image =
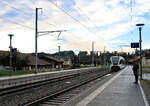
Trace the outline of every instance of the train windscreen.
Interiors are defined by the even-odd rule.
[[[115,65],[117,65],[119,60],[119,57],[112,57],[112,63]]]

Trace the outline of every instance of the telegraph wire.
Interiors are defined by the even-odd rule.
[[[99,30],[98,26],[94,23],[92,22],[90,18],[80,7],[76,6],[79,11],[87,18],[89,22],[93,24],[97,30]],[[76,1],[72,0],[70,1],[74,2]]]
[[[131,29],[133,27],[132,23],[133,25],[133,2],[134,1],[130,0],[130,10],[131,18],[130,16],[131,24]],[[133,35],[133,31],[131,31],[131,37]],[[131,43],[133,40],[133,38],[131,38]]]
[[[95,32],[94,32],[89,28],[78,20],[68,13],[67,11],[60,7],[56,4],[50,0],[48,0],[49,2],[58,8],[67,15],[77,22],[90,32],[95,35],[96,35]],[[103,39],[103,38],[102,37],[102,39]]]
[[[27,28],[31,30],[34,30],[34,28],[21,24],[10,19],[6,18],[5,19],[0,17],[0,19],[9,21],[10,22],[23,27]]]
[[[34,28],[24,25],[10,19],[6,18],[0,17],[0,19],[5,20],[6,20],[12,23],[26,28],[32,30],[34,30]],[[13,6],[12,6],[8,3],[4,1],[3,1],[1,2],[0,3],[5,5],[6,5],[6,6],[16,10],[17,11],[21,12],[25,14],[27,14],[27,13]]]
[[[54,27],[56,27],[56,24],[55,26],[56,22],[55,24],[52,24],[48,22],[45,22],[48,24]],[[42,12],[43,16],[44,16],[48,18],[52,18],[48,16],[47,16],[43,13]]]
[[[132,0],[130,0],[130,4],[131,8],[130,7],[131,17],[131,23],[132,21],[132,17],[133,19],[132,12],[133,14],[132,4]]]
[[[16,10],[16,11],[24,13],[23,15],[26,16],[28,16],[24,14],[30,14],[30,13],[25,12],[11,5],[7,2],[5,1],[1,1],[3,2],[0,2],[1,3],[11,8]],[[45,22],[49,25],[55,27],[57,25],[54,25],[48,22]],[[48,17],[45,15],[44,15],[44,16]],[[30,16],[31,15],[29,15],[29,16]],[[23,26],[24,26],[24,25],[23,24]]]
[[[0,3],[6,5],[6,6],[16,10],[16,11],[24,13],[24,15],[27,16],[25,14],[29,14],[29,13],[23,11],[11,5],[7,2],[5,1],[1,1]],[[30,14],[30,15],[31,15],[32,14]]]
[[[94,34],[96,33],[94,32],[89,28],[78,20],[72,16],[62,8],[57,5],[53,2],[49,0],[48,1],[54,5],[66,14],[70,17],[81,25],[90,32]],[[28,26],[21,24],[12,20],[8,19],[5,18],[5,21],[6,20],[10,21],[12,23],[19,25],[23,27],[25,27],[29,29],[35,29]],[[22,12],[26,14],[28,14],[23,11],[13,6],[6,2],[0,2],[6,5],[11,8],[15,9],[17,11]],[[48,23],[49,25],[54,26],[55,26],[55,25]],[[46,16],[45,14],[44,16]],[[4,18],[3,18],[3,19],[4,19]]]

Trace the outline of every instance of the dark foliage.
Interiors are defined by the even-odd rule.
[[[27,66],[28,61],[29,63],[28,56],[24,56],[26,55],[22,56],[19,52],[16,52],[12,54],[12,65],[13,69],[18,69],[18,70],[23,69],[21,68]],[[0,55],[0,65],[7,66],[9,66],[10,60],[10,54],[5,52],[1,54]]]

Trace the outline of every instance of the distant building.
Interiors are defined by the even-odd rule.
[[[63,67],[63,61],[61,61],[53,57],[47,56],[41,56],[43,57],[39,56],[37,62],[38,71],[39,70],[51,70],[58,69]],[[34,70],[35,66],[35,57],[31,55],[28,55],[29,63],[28,61],[28,66],[23,69]]]
[[[43,60],[38,58],[37,64],[38,70],[48,69],[52,68],[52,64]],[[35,66],[35,57],[31,55],[28,55],[28,58],[29,62],[28,62],[26,67],[24,67],[24,70],[34,70]]]
[[[12,60],[12,64],[16,63],[15,64],[18,66],[12,66],[16,69],[23,70],[21,69],[28,70],[34,70],[35,66],[35,57],[34,53],[30,54],[32,53],[23,53],[17,52],[17,58],[13,59]],[[42,55],[38,54],[38,59],[37,64],[38,70],[46,70],[61,69],[63,66],[63,61],[58,60],[60,59],[55,58],[43,53]],[[9,67],[9,51],[0,51],[0,69],[4,69],[5,67]],[[22,60],[24,61],[19,61]],[[20,64],[22,65],[19,65]]]
[[[59,69],[63,67],[63,62],[65,61],[62,61],[56,58],[46,55],[41,55],[43,56],[39,56],[39,58],[49,63],[51,63],[51,68],[55,68]]]
[[[72,57],[70,56],[63,55],[65,56],[62,56],[58,57],[60,56],[55,56],[56,59],[60,58],[61,61],[63,61],[65,66],[69,66],[72,65]]]
[[[144,55],[142,57],[142,65],[145,66],[150,66],[150,53],[144,53]],[[135,56],[135,57],[129,60],[128,62],[131,64],[136,61],[140,61],[140,56]]]
[[[142,59],[142,65],[145,66],[150,66],[150,53],[145,53],[145,55]]]

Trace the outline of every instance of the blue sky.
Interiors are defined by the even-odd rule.
[[[142,29],[142,49],[150,49],[150,34],[149,36],[150,30],[150,0],[79,0],[81,1],[73,0],[13,0],[2,0],[0,3],[0,50],[9,50],[9,39],[8,34],[14,34],[13,41],[13,47],[17,48],[21,52],[29,53],[34,52],[35,44],[34,46],[35,38],[35,8],[42,8],[43,11],[39,10],[38,20],[39,26],[38,25],[39,31],[48,31],[63,30],[67,30],[67,32],[62,32],[60,36],[60,40],[57,39],[58,33],[53,33],[46,35],[38,37],[38,51],[41,52],[53,53],[58,51],[58,46],[61,45],[61,50],[88,51],[92,50],[92,41],[94,41],[95,50],[103,52],[104,48],[108,51],[119,51],[123,50],[125,52],[131,52],[135,50],[128,47],[124,47],[120,48],[121,45],[130,45],[131,42],[139,42],[139,36],[138,29],[135,25],[138,23],[143,23],[146,25]]]

